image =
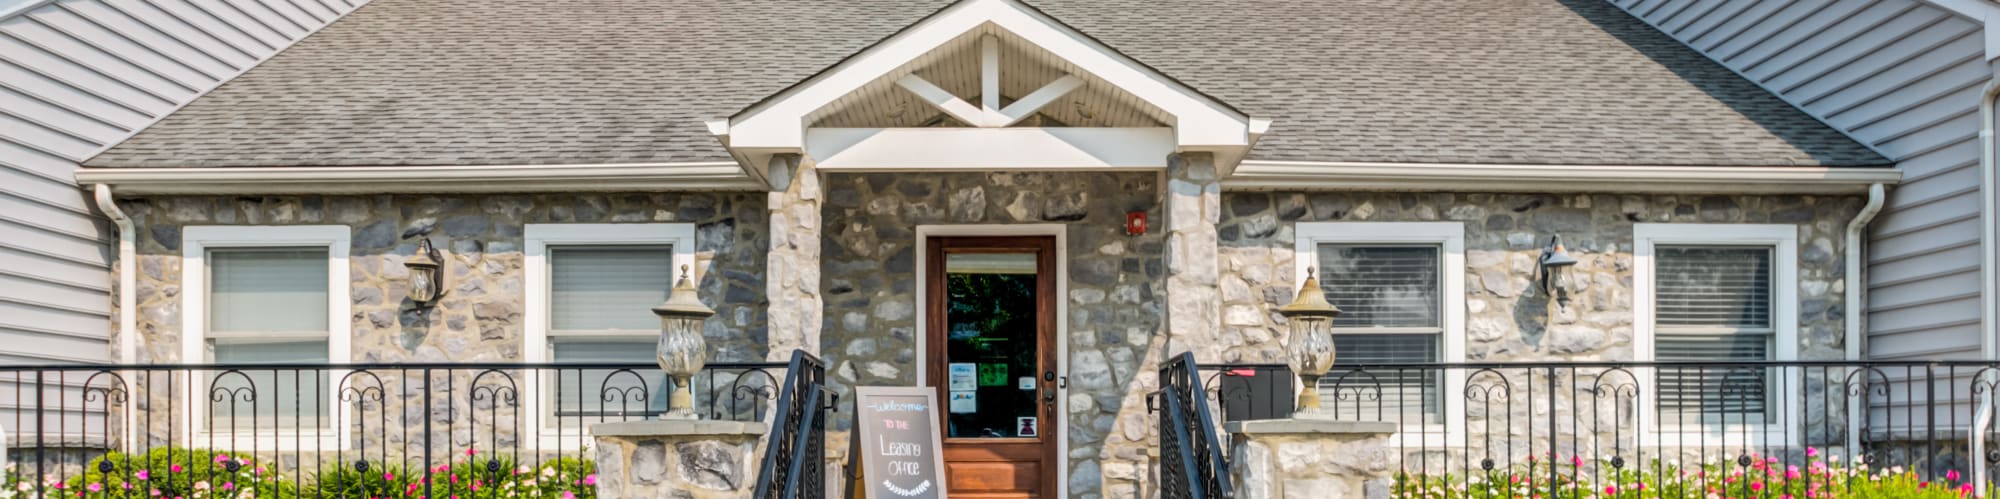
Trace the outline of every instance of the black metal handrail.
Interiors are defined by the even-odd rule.
[[[1200,371],[1192,353],[1183,353],[1167,362],[1160,370],[1161,390],[1151,395],[1158,400],[1162,463],[1160,496],[1169,499],[1225,499],[1233,496],[1229,465],[1219,438],[1220,429],[1210,412],[1203,383],[1197,381]]]
[[[275,474],[257,478],[259,496],[349,497],[366,494],[355,487],[408,486],[428,496],[467,495],[474,483],[499,483],[501,475],[553,473],[569,487],[583,487],[595,468],[583,451],[592,445],[588,427],[597,423],[649,419],[664,412],[669,381],[654,364],[639,362],[561,363],[316,363],[0,366],[0,417],[16,450],[15,474],[40,496],[59,486],[121,491],[144,476],[167,475],[171,468],[204,470],[209,474],[245,473],[269,468]],[[789,364],[766,362],[714,362],[692,379],[697,413],[708,419],[755,421],[765,418],[780,391],[779,379],[792,377]],[[192,461],[213,457],[216,467]]]
[[[824,393],[824,361],[803,351],[794,351],[778,399],[772,427],[766,439],[765,452],[757,477],[757,485],[753,497],[760,499],[818,498],[824,495],[825,489],[823,476],[825,421],[821,414],[827,409]]]

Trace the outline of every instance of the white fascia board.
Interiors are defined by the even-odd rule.
[[[1162,169],[1175,148],[1172,130],[1165,128],[1053,128],[1017,127],[1013,128],[814,128],[807,131],[806,151],[820,170],[949,170],[956,169],[1005,170],[1038,169]]]
[[[1249,118],[1135,62],[1014,0],[965,0],[915,25],[776,98],[731,118],[728,134],[732,148],[801,150],[805,145],[805,116],[883,77],[960,36],[990,24],[1021,37],[1175,117],[1175,132],[1178,145],[1191,148],[1248,146]]]
[[[337,194],[622,191],[753,191],[765,188],[734,162],[567,165],[228,167],[192,168],[82,168],[75,175],[80,185],[112,184],[119,195],[204,194]]]
[[[1903,173],[1888,167],[1719,166],[1548,165],[1450,164],[1350,162],[1293,162],[1245,160],[1222,183],[1227,190],[1352,190],[1535,192],[1752,193],[1863,193],[1871,184],[1899,184]]]

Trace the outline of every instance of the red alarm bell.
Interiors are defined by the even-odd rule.
[[[1132,211],[1127,213],[1127,218],[1125,227],[1128,235],[1136,236],[1145,234],[1147,231],[1147,216],[1145,211]]]

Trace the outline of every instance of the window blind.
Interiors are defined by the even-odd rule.
[[[1765,369],[1718,366],[1682,367],[1665,366],[1658,369],[1658,407],[1665,422],[1759,422],[1767,409],[1770,383]],[[1656,359],[1663,361],[1722,363],[1765,360],[1769,358],[1769,334],[1716,334],[1712,335],[1663,335],[1656,342]]]
[[[594,246],[551,249],[551,329],[558,331],[657,331],[660,326],[659,320],[649,309],[664,302],[674,282],[673,253],[671,246]]]
[[[1439,248],[1432,246],[1400,246],[1321,244],[1318,253],[1321,285],[1328,300],[1344,312],[1334,320],[1333,327],[1440,327],[1440,297]]]
[[[1743,328],[1769,328],[1772,324],[1771,248],[1765,247],[1659,247],[1655,257],[1657,324],[1664,326],[1719,326]]]
[[[281,332],[326,331],[328,316],[328,252],[324,249],[288,249],[241,249],[211,250],[207,256],[210,278],[208,327],[210,332]]]
[[[1363,370],[1341,369],[1341,365],[1438,362],[1440,357],[1439,334],[1347,334],[1335,333],[1335,367],[1320,381],[1323,405],[1345,419],[1378,420],[1396,421],[1434,423],[1440,414],[1438,393],[1442,388],[1437,370],[1416,368],[1406,369],[1380,368]]]

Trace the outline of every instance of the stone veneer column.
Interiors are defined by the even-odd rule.
[[[646,420],[603,423],[592,426],[594,456],[597,467],[596,489],[599,497],[612,498],[641,497],[667,497],[697,499],[749,499],[758,485],[759,445],[767,430],[765,423],[709,420]]]
[[[768,196],[769,224],[771,232],[771,246],[767,256],[766,285],[768,302],[769,360],[786,361],[794,349],[802,349],[815,354],[819,353],[823,311],[823,300],[820,292],[821,188],[816,169],[806,161],[794,156],[781,155],[772,157],[768,171],[774,190]]]
[[[1168,333],[1168,355],[1177,355],[1182,352],[1194,352],[1198,361],[1208,363],[1220,361],[1218,339],[1220,310],[1218,236],[1221,191],[1218,174],[1212,153],[1181,153],[1169,157],[1166,179],[1165,206],[1167,243],[1165,259],[1167,268],[1165,327]]]
[[[1326,498],[1389,499],[1396,457],[1388,440],[1397,430],[1396,423],[1380,421],[1340,421],[1308,419],[1242,421],[1226,423],[1224,428],[1231,434],[1230,471],[1235,497],[1242,499],[1293,499]]]

